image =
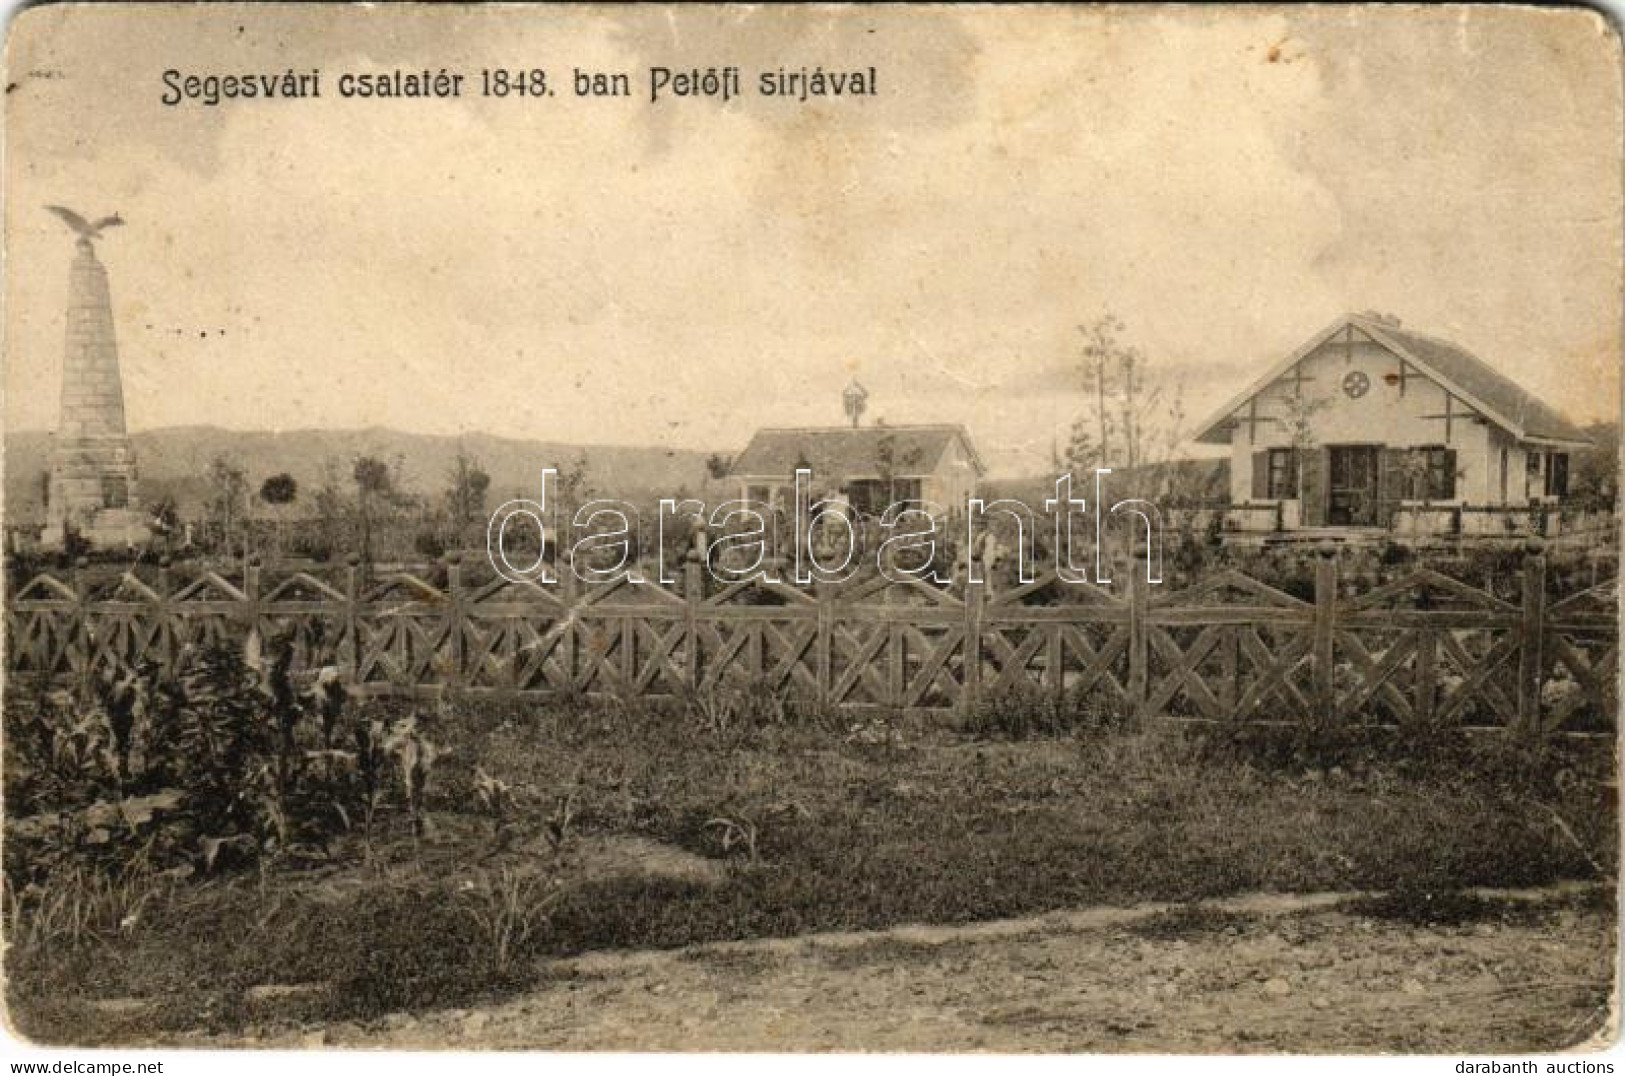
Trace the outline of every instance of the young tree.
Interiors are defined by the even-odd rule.
[[[558,534],[544,533],[544,542],[551,544],[553,556],[561,563],[572,546],[572,524],[578,510],[597,496],[597,492],[589,480],[589,464],[586,452],[582,450],[571,464],[560,469],[557,478],[556,494]],[[634,556],[641,555],[641,550],[634,550]]]
[[[586,453],[582,450],[571,465],[563,469],[558,476],[558,491],[561,518],[567,527],[577,510],[596,495],[596,491],[589,481],[589,465]]]
[[[165,552],[173,551],[175,536],[182,528],[177,504],[173,496],[166,495],[154,504],[150,511],[150,526],[155,536],[159,541]]]
[[[1331,401],[1323,397],[1305,396],[1300,384],[1283,396],[1284,415],[1283,424],[1291,446],[1300,449],[1308,449],[1317,446],[1313,421],[1315,415],[1329,406]]]
[[[1073,423],[1066,448],[1057,461],[1058,468],[1072,476],[1075,488],[1085,488],[1095,467],[1100,466],[1102,457],[1099,444],[1090,433],[1090,421],[1081,417]]]
[[[294,502],[298,493],[298,482],[289,474],[285,472],[267,477],[262,483],[259,493],[260,501],[275,507],[277,511],[277,547],[280,554],[284,549],[284,529],[287,506]]]
[[[1089,324],[1078,326],[1083,342],[1079,355],[1078,378],[1089,402],[1072,427],[1062,460],[1076,491],[1094,491],[1096,468],[1109,468],[1113,473],[1105,482],[1107,503],[1094,509],[1110,511],[1111,505],[1130,499],[1150,502],[1164,519],[1186,528],[1193,527],[1201,506],[1213,497],[1219,484],[1217,470],[1200,461],[1181,459],[1186,423],[1182,392],[1176,383],[1167,393],[1157,383],[1173,380],[1157,376],[1157,368],[1140,347],[1125,340],[1125,323],[1109,312]]]
[[[321,484],[317,488],[313,498],[321,532],[322,548],[329,554],[342,546],[348,511],[342,487],[340,460],[328,456],[323,463]]]
[[[248,488],[245,470],[237,460],[223,454],[213,459],[206,477],[209,493],[209,506],[212,517],[220,524],[224,549],[229,554],[245,508]]]
[[[1168,431],[1180,426],[1180,405],[1176,399],[1169,414],[1161,414],[1165,406],[1160,389],[1146,387],[1146,374],[1150,366],[1142,350],[1121,338],[1126,325],[1109,312],[1089,325],[1079,327],[1085,341],[1081,353],[1081,372],[1086,390],[1090,392],[1095,447],[1099,465],[1133,471],[1145,464],[1158,462]]]
[[[288,473],[280,473],[266,478],[262,483],[259,496],[262,501],[271,505],[283,506],[293,503],[297,497],[298,489],[297,481]]]
[[[875,509],[878,514],[898,501],[897,481],[899,476],[918,466],[920,462],[920,448],[916,446],[905,451],[899,451],[895,432],[887,431],[877,440],[875,458],[876,472],[886,495],[886,504]]]
[[[1114,470],[1113,487],[1123,495],[1152,499],[1177,495],[1186,470],[1174,465],[1184,434],[1185,415],[1180,391],[1166,398],[1161,388],[1146,384],[1154,367],[1140,348],[1123,340],[1124,322],[1110,313],[1078,328],[1084,339],[1080,360],[1080,378],[1091,402],[1073,426],[1064,459],[1076,483],[1093,483],[1093,470],[1099,466]]]
[[[1121,353],[1117,335],[1124,327],[1120,319],[1108,313],[1089,325],[1079,325],[1079,331],[1084,339],[1081,355],[1081,373],[1086,388],[1092,392],[1092,417],[1095,433],[1094,441],[1098,465],[1110,465],[1104,462],[1113,458],[1111,451],[1116,422],[1116,411],[1109,401],[1115,394],[1115,376],[1121,363]]]
[[[352,472],[357,491],[357,501],[361,526],[361,557],[364,562],[372,563],[372,550],[373,526],[380,503],[386,502],[394,486],[389,466],[376,457],[364,455],[356,459]]]
[[[477,459],[471,457],[459,447],[450,475],[450,487],[446,493],[447,508],[456,536],[456,542],[460,545],[466,542],[470,528],[484,519],[491,478]]]

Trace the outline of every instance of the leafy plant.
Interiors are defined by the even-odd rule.
[[[499,980],[509,979],[517,969],[518,961],[530,951],[530,943],[547,922],[552,909],[560,897],[559,882],[551,876],[525,875],[505,866],[495,877],[485,876],[468,890],[463,903],[486,953],[490,975]]]
[[[157,849],[160,857],[185,859],[204,870],[290,852],[325,856],[332,836],[363,822],[370,850],[375,814],[397,788],[416,834],[426,830],[425,792],[439,749],[421,732],[415,715],[390,724],[353,713],[336,667],[323,667],[305,692],[294,684],[292,638],[285,634],[262,637],[256,631],[241,649],[222,643],[184,652],[177,676],[149,664],[110,671],[90,683],[88,704],[59,691],[41,699],[32,719],[12,724],[14,749],[8,760],[9,791],[61,806],[110,799],[126,804],[128,796],[164,789],[181,804]],[[86,841],[83,834],[33,827],[60,849]],[[134,826],[108,831],[101,841],[147,837]]]
[[[92,800],[113,756],[107,724],[98,709],[80,706],[70,691],[31,692],[19,685],[9,685],[6,729],[9,794],[17,798],[13,802],[39,802],[59,804]]]
[[[424,806],[425,791],[435,763],[442,753],[421,731],[417,714],[398,720],[391,725],[381,744],[383,752],[393,761],[403,791],[405,803],[414,834],[421,837],[429,831],[429,821]]]
[[[513,802],[513,788],[509,783],[487,773],[483,767],[476,767],[473,779],[476,805],[481,812],[491,817],[499,834],[511,810]]]
[[[158,759],[166,781],[187,791],[187,803],[203,836],[226,836],[246,832],[262,834],[267,817],[281,812],[264,801],[277,790],[261,777],[278,744],[271,723],[262,715],[265,701],[255,677],[240,654],[230,646],[214,646],[200,652],[181,675],[180,702],[173,717],[171,748]]]
[[[563,850],[571,835],[571,829],[576,817],[576,790],[572,787],[570,791],[557,799],[553,810],[546,821],[545,834],[551,850],[556,854]]]

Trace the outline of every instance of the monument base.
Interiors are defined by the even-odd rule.
[[[87,518],[83,517],[73,525],[73,529],[88,546],[94,549],[134,549],[143,547],[151,540],[152,532],[148,520],[139,510],[127,509],[99,509]],[[40,539],[40,548],[49,551],[62,550],[64,543],[64,529],[59,521],[53,521],[43,532]]]

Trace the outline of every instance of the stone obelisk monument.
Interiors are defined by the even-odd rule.
[[[70,272],[59,424],[53,440],[45,545],[61,548],[71,531],[95,547],[125,547],[145,542],[150,532],[135,500],[136,462],[126,427],[123,394],[107,273],[95,254],[94,241],[105,227],[123,222],[115,215],[91,224],[70,210],[49,206],[78,233]]]

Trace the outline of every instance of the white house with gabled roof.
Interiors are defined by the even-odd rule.
[[[1402,518],[1439,517],[1441,509],[1453,509],[1453,525],[1466,532],[1499,533],[1518,525],[1514,507],[1557,504],[1567,493],[1570,453],[1590,446],[1588,436],[1556,410],[1459,345],[1403,327],[1397,318],[1369,313],[1344,316],[1272,366],[1197,428],[1196,442],[1230,447],[1231,504],[1277,510],[1238,514],[1250,520],[1249,529],[1390,529]]]
[[[876,425],[864,427],[767,428],[758,430],[732,464],[728,475],[738,483],[740,498],[766,503],[793,504],[796,470],[810,469],[814,495],[836,492],[861,512],[877,515],[899,500],[930,501],[950,513],[963,511],[986,469],[965,427],[954,424],[916,425]]]

